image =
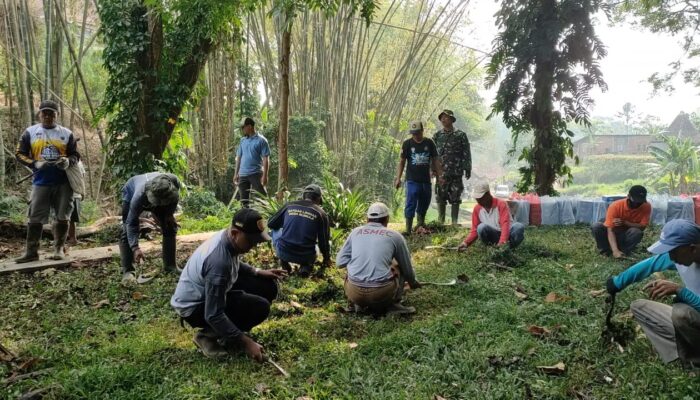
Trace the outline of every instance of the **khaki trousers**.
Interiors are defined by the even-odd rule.
[[[663,361],[668,363],[680,358],[685,363],[691,362],[695,364],[700,363],[700,312],[685,303],[676,303],[672,306],[648,300],[640,299],[634,301],[631,305],[631,311]]]

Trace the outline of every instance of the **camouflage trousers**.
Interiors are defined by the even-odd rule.
[[[461,204],[461,197],[464,190],[464,184],[463,186],[462,176],[445,176],[444,179],[445,180],[444,184],[436,183],[436,199],[439,204],[443,204],[448,202],[451,204]]]

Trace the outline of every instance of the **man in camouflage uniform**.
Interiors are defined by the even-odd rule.
[[[462,174],[469,180],[471,173],[471,154],[469,141],[465,132],[454,128],[453,124],[456,120],[452,110],[443,110],[438,117],[443,126],[442,130],[438,131],[433,137],[441,161],[444,180],[436,185],[436,193],[439,215],[439,222],[444,224],[447,201],[451,204],[451,217],[453,225],[458,224],[458,220],[461,198],[464,189]]]

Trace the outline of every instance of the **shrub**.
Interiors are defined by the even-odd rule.
[[[181,204],[185,215],[194,217],[215,216],[225,216],[228,212],[227,206],[216,198],[214,193],[203,188],[198,187],[189,191],[189,193],[182,199]]]
[[[6,218],[10,219],[14,221],[24,221],[26,214],[26,203],[20,198],[16,196],[12,195],[7,195],[9,196],[0,197],[0,218]]]
[[[361,190],[352,191],[344,186],[341,182],[337,182],[332,179],[327,177],[324,181],[324,209],[328,215],[331,226],[345,230],[349,230],[361,224],[365,218],[367,208],[369,204],[368,198],[365,192]]]

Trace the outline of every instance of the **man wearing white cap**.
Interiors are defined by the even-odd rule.
[[[668,270],[676,270],[685,286],[666,280],[653,280],[645,286],[652,300],[640,299],[633,301],[630,308],[635,318],[642,328],[661,358],[666,363],[679,359],[687,366],[700,366],[700,226],[685,220],[678,219],[668,222],[663,228],[660,239],[648,249],[654,256],[640,262],[629,268],[620,274],[609,278],[606,285],[608,293],[612,296],[634,283],[642,280],[657,272]],[[675,295],[673,305],[652,301]]]
[[[488,182],[479,182],[475,186],[473,195],[478,204],[475,207],[472,213],[472,226],[469,235],[459,247],[459,251],[464,251],[475,242],[478,238],[488,245],[496,244],[499,246],[508,244],[512,249],[521,244],[524,239],[524,225],[517,222],[513,222],[509,208],[506,202],[492,196]]]
[[[389,209],[384,203],[374,203],[368,208],[368,223],[355,229],[351,233],[337,256],[336,263],[339,268],[348,268],[344,287],[346,295],[356,308],[365,309],[373,313],[410,314],[415,312],[414,307],[406,307],[400,304],[405,281],[413,290],[421,286],[415,277],[409,250],[404,238],[399,232],[387,228],[389,220]]]

